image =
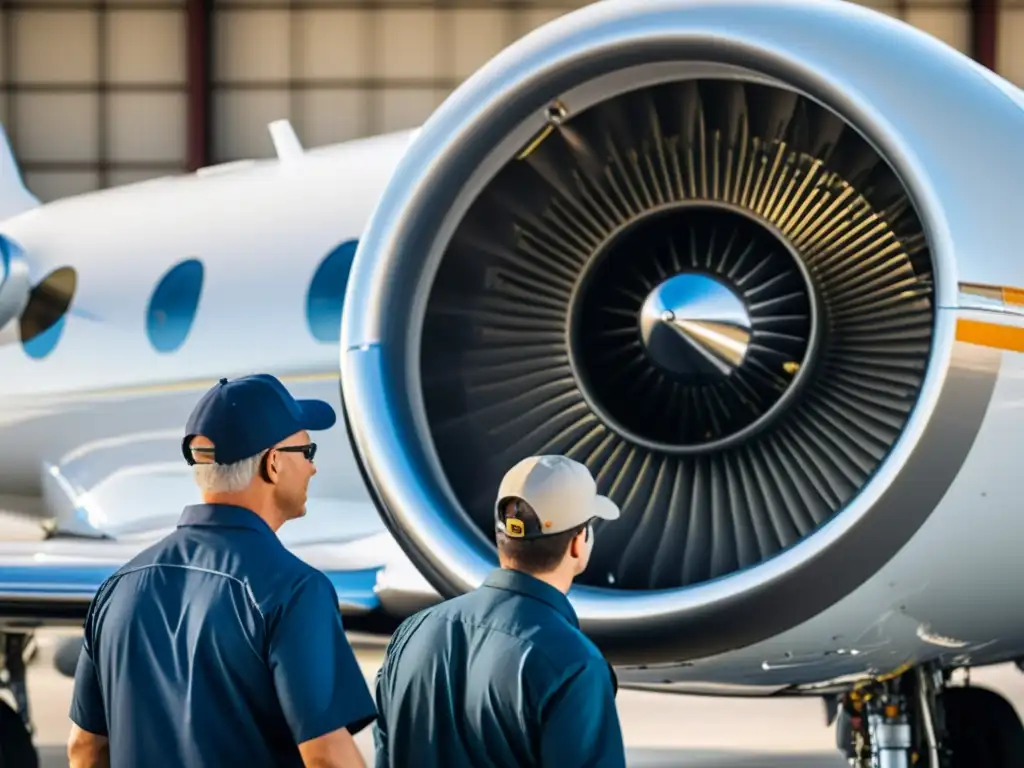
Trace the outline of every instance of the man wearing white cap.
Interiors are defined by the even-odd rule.
[[[525,459],[510,470],[500,484],[495,505],[496,536],[500,565],[478,589],[415,614],[404,622],[391,639],[376,681],[378,717],[374,730],[377,767],[415,765],[419,768],[487,765],[496,768],[526,768],[530,766],[625,768],[625,753],[615,702],[615,675],[595,645],[580,631],[577,617],[566,595],[575,577],[586,569],[593,545],[593,520],[616,520],[621,512],[613,501],[598,494],[594,479],[584,465],[562,456],[538,456]]]

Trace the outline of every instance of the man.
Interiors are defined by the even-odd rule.
[[[194,768],[297,766],[363,766],[352,736],[375,719],[374,703],[343,629],[336,593],[327,577],[288,552],[275,533],[286,522],[304,515],[309,480],[316,472],[308,431],[330,429],[337,417],[327,402],[294,399],[277,378],[262,374],[221,381],[202,397],[188,420],[181,451],[193,469],[205,503],[186,507],[174,532],[136,557],[100,586],[87,615],[70,714],[73,725],[67,749],[71,768],[106,765],[121,767],[170,765]]]
[[[593,519],[616,520],[620,514],[615,503],[597,494],[594,480],[583,465],[562,456],[538,456],[521,461],[502,479],[495,507],[497,543],[500,565],[477,590],[427,609],[407,619],[392,637],[376,682],[378,718],[374,728],[377,766],[524,768],[528,766],[618,768],[625,765],[624,748],[615,703],[615,682],[611,667],[580,629],[567,595],[574,578],[586,568],[593,544]]]

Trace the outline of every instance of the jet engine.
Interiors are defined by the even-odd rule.
[[[556,20],[503,51],[453,93],[417,134],[380,200],[355,256],[342,321],[342,385],[346,422],[364,477],[392,533],[427,579],[446,597],[471,589],[496,565],[492,508],[501,474],[526,455],[557,452],[583,461],[622,510],[621,520],[598,526],[591,564],[570,595],[586,631],[615,661],[671,662],[714,654],[756,642],[808,619],[855,589],[912,537],[951,484],[983,417],[994,380],[986,373],[971,377],[952,364],[960,281],[992,278],[1007,251],[1004,233],[1022,163],[1018,145],[1024,116],[1009,87],[948,46],[900,22],[848,3],[817,0],[605,0]]]

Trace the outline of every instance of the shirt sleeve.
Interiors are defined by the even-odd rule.
[[[376,715],[374,701],[345,633],[335,590],[323,574],[318,572],[304,580],[281,611],[269,636],[268,659],[281,707],[296,742],[300,744],[344,727],[354,735],[371,723]]]
[[[375,697],[377,709],[377,717],[373,730],[376,760],[374,768],[389,768],[393,759],[390,746],[391,737],[402,739],[401,735],[396,736],[390,731],[392,724],[387,719],[390,703],[391,687],[396,664],[406,643],[428,615],[429,611],[422,611],[406,618],[394,631],[386,647],[383,660],[376,674],[375,683]],[[401,725],[395,731],[400,734]]]
[[[588,660],[583,666],[563,680],[548,698],[541,712],[541,764],[570,768],[577,766],[592,768],[626,768],[625,751],[611,677],[607,663],[600,658]]]
[[[384,700],[384,667],[383,664],[376,674],[375,690],[377,709],[377,717],[373,726],[373,735],[375,751],[375,768],[386,768],[390,765],[388,743],[387,725],[385,716],[386,708]]]
[[[108,732],[102,691],[87,638],[82,645],[76,669],[74,686],[69,716],[74,723],[84,730],[97,735],[106,736]]]

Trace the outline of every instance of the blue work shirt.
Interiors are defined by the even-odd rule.
[[[84,730],[108,737],[112,768],[167,765],[195,768],[303,766],[297,744],[346,726],[354,734],[375,718],[374,702],[344,631],[336,593],[327,577],[289,552],[268,525],[252,511],[232,505],[187,506],[175,531],[134,558],[100,586],[87,615],[69,717]]]
[[[625,752],[615,703],[616,683],[612,668],[579,628],[577,617],[567,597],[550,585],[522,572],[500,569],[493,572],[479,589],[423,610],[403,622],[390,641],[376,683],[378,718],[374,728],[376,765],[420,768],[505,767],[549,766],[553,768],[624,768]]]

